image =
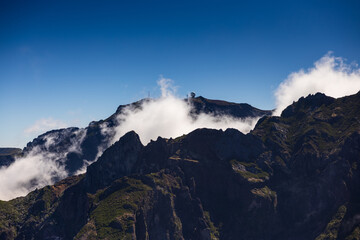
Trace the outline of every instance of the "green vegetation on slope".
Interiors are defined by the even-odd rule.
[[[103,196],[107,193],[103,191],[95,198],[100,200],[94,204],[98,204],[95,210],[91,214],[90,218],[93,219],[96,227],[97,237],[104,239],[105,237],[108,239],[131,239],[131,237],[134,232],[134,222],[135,218],[134,214],[139,205],[144,197],[146,196],[147,192],[152,190],[152,188],[145,184],[140,180],[129,178],[124,178],[117,181],[118,185],[122,185],[121,189],[112,193],[108,196]]]
[[[343,206],[340,206],[337,212],[333,217],[329,223],[327,225],[323,233],[322,233],[315,239],[318,240],[333,240],[337,239],[337,237],[341,222],[346,214],[347,208],[345,205],[341,205]]]
[[[269,179],[269,174],[261,169],[256,163],[250,162],[240,162],[234,159],[233,158],[230,162],[231,166],[234,171],[242,176],[242,177],[250,182],[262,182],[265,180]]]

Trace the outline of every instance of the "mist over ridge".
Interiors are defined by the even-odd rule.
[[[139,134],[141,142],[145,145],[152,140],[156,140],[159,136],[165,138],[175,138],[199,128],[227,129],[232,128],[237,129],[245,134],[252,130],[262,115],[243,117],[235,117],[230,114],[215,112],[206,113],[201,111],[196,114],[193,113],[194,107],[192,98],[183,99],[176,96],[176,88],[173,80],[161,77],[157,83],[161,91],[161,97],[152,99],[144,99],[134,104],[130,104],[122,107],[121,112],[116,113],[111,121],[104,121],[99,123],[99,133],[102,139],[96,146],[96,151],[90,159],[84,158],[82,146],[88,129],[72,129],[68,134],[56,136],[56,132],[44,136],[42,148],[34,147],[23,156],[17,158],[13,165],[0,167],[0,199],[5,200],[24,195],[36,188],[51,184],[72,174],[80,174],[85,172],[88,165],[97,160],[105,150],[127,132],[134,131]],[[336,57],[330,52],[314,63],[313,68],[292,73],[279,86],[274,93],[276,100],[276,108],[272,115],[280,115],[284,108],[301,97],[318,92],[322,92],[333,97],[339,97],[355,93],[360,90],[360,70],[356,64],[346,64],[345,60],[340,57]],[[63,166],[70,156],[78,155],[81,159],[81,166],[76,168],[76,172],[71,172]],[[70,141],[62,151],[54,151],[58,143],[71,136]],[[49,126],[53,125],[45,121]],[[37,128],[33,127],[29,131]]]
[[[260,112],[244,118],[237,117],[230,114],[215,111],[208,113],[203,112],[201,108],[196,111],[191,98],[183,99],[176,96],[175,88],[171,79],[162,78],[158,80],[158,85],[161,90],[161,97],[153,99],[145,99],[122,107],[120,112],[113,115],[109,121],[91,122],[88,127],[83,129],[69,128],[51,131],[41,135],[25,149],[24,155],[16,158],[15,162],[9,166],[3,166],[0,170],[0,200],[7,200],[24,195],[37,188],[52,184],[68,176],[84,173],[88,165],[97,160],[105,150],[127,132],[134,131],[138,133],[143,144],[147,145],[151,140],[155,140],[159,137],[170,138],[175,138],[199,128],[206,128],[221,129],[234,128],[244,133],[248,133],[255,125],[258,119],[264,114],[270,114],[270,112],[253,109]],[[94,127],[99,130],[96,134],[101,138],[100,142],[94,146],[96,151],[93,159],[86,159],[83,147],[88,135],[95,134],[88,131]],[[81,157],[82,165],[72,172],[67,168],[67,161]]]

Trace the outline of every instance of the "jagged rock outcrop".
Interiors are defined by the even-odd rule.
[[[143,147],[138,135],[133,131],[126,134],[117,142],[104,152],[100,159],[96,162],[88,167],[87,172],[85,179],[85,183],[89,190],[95,191],[99,189],[109,185],[115,180],[123,176],[127,176],[135,172],[134,168],[139,158],[139,155]]]

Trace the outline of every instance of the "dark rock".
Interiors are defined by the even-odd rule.
[[[85,183],[88,188],[92,191],[102,188],[108,185],[115,180],[123,176],[130,175],[133,171],[133,169],[138,160],[139,153],[143,147],[140,140],[138,135],[134,131],[130,131],[122,137],[121,137],[119,141],[115,143],[105,151],[98,161],[88,167],[87,172],[85,179]]]

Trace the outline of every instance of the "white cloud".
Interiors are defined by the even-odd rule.
[[[360,70],[357,65],[352,65],[346,64],[343,58],[339,57],[334,57],[330,52],[314,63],[314,67],[305,70],[301,69],[302,70],[290,74],[286,80],[281,83],[275,92],[276,104],[276,110],[273,115],[280,115],[282,111],[289,105],[298,100],[300,97],[321,92],[329,96],[337,98],[357,93],[360,89]]]
[[[159,136],[167,138],[180,136],[188,133],[198,128],[209,128],[220,129],[235,128],[245,133],[249,132],[256,124],[258,118],[241,119],[232,117],[227,115],[220,116],[216,116],[209,114],[202,113],[194,119],[190,114],[192,106],[182,99],[175,96],[175,90],[170,79],[161,78],[158,82],[161,90],[161,97],[143,102],[140,108],[135,108],[131,106],[125,108],[122,114],[118,115],[118,126],[112,129],[107,129],[107,126],[103,126],[103,132],[110,132],[114,130],[115,134],[111,142],[112,143],[116,141],[127,132],[133,130],[138,133],[143,144],[147,144],[151,139],[155,140]]]
[[[45,142],[43,146],[36,146],[27,154],[23,157],[18,158],[9,166],[0,168],[0,200],[9,200],[13,198],[25,195],[36,188],[40,188],[44,186],[53,184],[58,180],[62,179],[68,176],[68,172],[66,171],[64,162],[66,159],[66,155],[70,152],[81,153],[81,144],[86,134],[86,129],[80,129],[74,132],[67,129],[68,133],[63,135],[58,132],[54,132],[42,137]],[[69,138],[71,142],[68,147],[59,151],[50,151],[49,149],[56,147],[59,143],[70,135],[74,137]]]
[[[31,126],[24,130],[25,133],[30,134],[41,133],[46,132],[46,131],[55,129],[64,128],[68,126],[67,124],[59,120],[58,120],[51,118],[44,118],[38,120]]]
[[[30,154],[23,158],[19,158],[12,164],[9,167],[0,169],[0,200],[9,200],[16,197],[25,195],[36,188],[45,186],[54,182],[54,178],[64,178],[68,176],[63,166],[61,166],[58,162],[51,160],[56,158],[56,154],[43,151],[36,147]]]

